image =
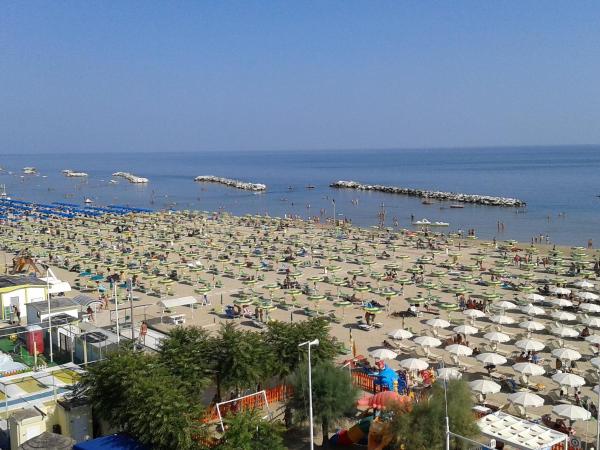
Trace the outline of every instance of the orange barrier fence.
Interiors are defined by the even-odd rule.
[[[286,401],[292,394],[292,390],[291,386],[285,385],[279,385],[269,389],[265,389],[265,395],[254,395],[242,398],[233,402],[220,405],[221,416],[224,417],[230,412],[237,412],[252,409],[261,408],[265,406],[265,397],[268,404]],[[218,420],[219,416],[216,405],[211,408],[210,412],[204,420],[208,422]]]

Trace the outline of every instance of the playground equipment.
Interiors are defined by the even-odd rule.
[[[329,445],[336,446],[351,446],[357,444],[362,445],[366,445],[369,450],[381,450],[388,447],[393,438],[389,423],[384,421],[377,417],[371,415],[360,420],[357,424],[346,430],[340,430],[330,438]]]
[[[38,267],[28,252],[24,251],[18,255],[13,258],[13,265],[12,269],[11,274],[18,274],[22,273],[33,272],[37,275],[42,275],[42,271]]]

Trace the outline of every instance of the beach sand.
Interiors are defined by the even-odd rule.
[[[241,291],[272,301],[275,308],[268,313],[271,319],[285,321],[306,321],[305,306],[327,315],[332,311],[341,323],[331,323],[331,333],[350,349],[353,340],[357,353],[368,357],[370,351],[381,347],[389,331],[399,328],[411,330],[415,336],[432,334],[433,329],[424,322],[435,317],[452,321],[452,327],[438,330],[440,340],[452,336],[454,326],[472,323],[461,311],[448,311],[437,306],[457,303],[457,296],[447,289],[462,286],[475,298],[489,292],[498,294],[491,304],[505,300],[522,303],[527,292],[477,284],[476,280],[491,281],[488,269],[504,267],[507,279],[518,285],[541,286],[540,279],[551,282],[560,276],[569,284],[582,278],[548,273],[541,265],[528,269],[516,267],[512,258],[517,254],[524,257],[531,244],[497,242],[518,251],[508,251],[507,263],[501,262],[501,254],[492,243],[454,235],[446,239],[430,235],[436,249],[416,249],[418,238],[426,242],[428,237],[409,231],[333,227],[298,221],[181,212],[132,215],[122,217],[15,224],[3,227],[0,242],[6,251],[0,253],[0,261],[11,261],[15,251],[26,249],[45,262],[52,255],[51,268],[58,277],[74,286],[88,279],[65,269],[65,261],[104,275],[121,272],[126,279],[136,273],[141,283],[163,292],[156,297],[135,291],[134,312],[136,330],[142,320],[148,320],[152,329],[167,332],[174,326],[161,322],[160,298],[195,296],[201,303],[204,289],[211,306],[177,307],[169,314],[185,314],[185,325],[200,325],[212,331],[228,320],[222,312],[225,306],[234,302]],[[357,326],[366,313],[360,304],[341,307],[335,305],[343,295],[355,295],[358,300],[374,300],[386,305],[386,296],[376,292],[391,290],[401,291],[374,318],[381,326],[365,332]],[[531,318],[518,309],[503,312],[515,320],[514,324],[500,327],[512,340],[498,346],[499,352],[509,355],[516,350],[514,343],[525,331],[517,324],[528,319],[539,321],[548,327],[557,321],[546,315]],[[590,344],[584,340],[566,338],[565,345],[578,350],[584,359],[577,362],[577,368],[587,379],[581,397],[588,396],[598,405],[597,394],[592,392],[595,369],[587,359],[592,358]],[[282,298],[289,305],[293,298],[284,290],[267,288],[285,280],[285,267],[299,283],[315,290],[313,302],[304,294],[295,295],[297,306],[287,310],[281,309]],[[546,399],[543,407],[527,409],[527,413],[539,416],[551,412],[558,386],[547,374],[529,380],[545,386],[538,394]],[[393,313],[407,310],[411,298],[430,295],[438,297],[442,303],[431,301],[431,313],[423,312],[421,317],[395,317]],[[487,370],[471,355],[460,359],[464,380],[487,378]],[[481,332],[467,338],[471,349],[491,344],[481,335],[498,327],[487,318],[472,322]],[[398,278],[412,278],[407,269],[423,264],[425,281],[434,285],[398,284]],[[393,369],[400,369],[399,360],[423,353],[419,346],[408,341],[397,359],[386,361]],[[594,439],[596,420],[576,423],[577,435]],[[111,325],[109,310],[97,310],[93,322],[98,326]],[[189,278],[191,284],[164,282],[171,269]],[[548,256],[552,245],[536,245],[531,254],[533,261]],[[544,330],[532,333],[532,338],[551,345],[557,338]],[[506,404],[508,392],[504,391],[487,397],[487,401],[496,405]],[[450,355],[441,347],[432,349],[448,367],[454,365]],[[496,371],[509,377],[516,376],[509,357],[509,363],[497,367]],[[390,264],[397,264],[396,281],[382,279]],[[595,250],[576,250],[585,256],[589,268],[598,254]],[[540,354],[544,362],[555,367],[548,345]],[[234,319],[241,327],[258,330],[250,319]],[[369,287],[356,289],[343,285],[344,278],[353,279],[356,274],[355,284]],[[560,247],[564,259],[569,264],[572,248]],[[474,281],[459,280],[453,272],[464,275],[473,274]],[[318,279],[340,277],[341,286]],[[260,270],[261,260],[273,265],[272,270]],[[126,303],[122,300],[120,318],[124,320]],[[163,274],[153,278],[145,274],[154,270]],[[210,266],[217,266],[218,275],[207,272]],[[285,262],[284,255],[296,255],[294,261]],[[128,264],[139,266],[139,271],[127,269]],[[52,236],[49,231],[60,230],[61,236]],[[482,259],[483,271],[477,265],[477,258]],[[243,274],[255,277],[254,281],[243,278]],[[109,302],[114,317],[115,303]],[[199,262],[203,268],[190,269]],[[296,256],[304,248],[306,256]],[[123,226],[123,232],[115,231],[117,226]],[[261,256],[252,253],[261,248]],[[93,289],[88,295],[98,296]],[[543,305],[548,314],[552,309]]]

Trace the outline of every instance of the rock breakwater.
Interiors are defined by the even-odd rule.
[[[231,187],[238,189],[260,192],[261,191],[266,191],[266,184],[244,182],[239,180],[231,179],[209,175],[204,175],[202,176],[198,176],[193,180],[199,182],[209,182],[222,184]]]
[[[382,192],[386,193],[404,195],[446,201],[475,204],[489,206],[514,207],[521,207],[526,205],[526,202],[516,198],[498,197],[492,196],[451,192],[436,191],[398,187],[394,186],[374,185],[362,184],[355,181],[348,181],[340,180],[330,184],[330,187]]]

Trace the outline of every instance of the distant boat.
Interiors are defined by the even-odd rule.
[[[315,189],[315,186],[313,185],[308,185],[307,184],[306,189]]]
[[[70,177],[87,177],[88,175],[87,173],[83,172],[79,172],[68,169],[66,169],[61,171],[65,176]]]
[[[9,200],[11,199],[7,194],[6,189],[4,184],[3,183],[0,187],[2,189],[0,193],[0,198],[3,199]]]
[[[458,204],[452,204],[451,203],[450,208],[457,209],[463,209],[464,207],[464,205]]]
[[[25,167],[22,169],[23,173],[23,174],[27,174],[29,175],[33,174],[37,174],[37,169],[34,167]]]
[[[422,204],[425,205],[432,205],[434,202],[430,200],[426,199],[422,201]]]
[[[86,198],[84,202],[86,204],[92,204],[93,202],[94,201],[89,198]]]

